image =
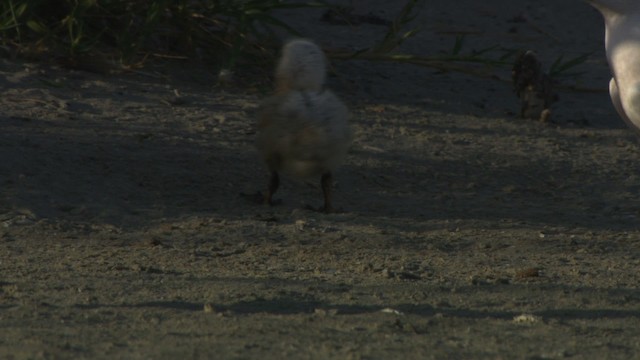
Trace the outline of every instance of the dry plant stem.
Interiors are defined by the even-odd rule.
[[[562,42],[558,38],[549,32],[544,29],[544,27],[539,25],[528,16],[524,15],[523,17],[527,24],[533,28],[536,31],[548,37],[557,43],[558,43]]]
[[[430,67],[445,71],[454,71],[485,78],[496,78],[501,79],[495,75],[489,72],[454,64],[450,61],[442,61],[444,60],[428,57],[421,57],[412,55],[398,54],[363,53],[362,53],[336,53],[329,55],[334,59],[345,60],[356,59],[361,60],[406,63],[422,66]]]
[[[390,54],[368,53],[336,53],[330,54],[331,59],[346,60],[351,60],[355,59],[360,60],[389,62],[406,63],[419,66],[430,67],[438,70],[456,72],[482,78],[511,83],[511,79],[504,78],[494,73],[484,70],[467,66],[462,66],[451,62],[456,60],[444,61],[430,57],[421,57],[412,55],[400,54]],[[555,88],[561,90],[579,92],[597,93],[604,92],[608,92],[609,89],[597,87],[584,87],[572,85],[568,85],[556,84]]]

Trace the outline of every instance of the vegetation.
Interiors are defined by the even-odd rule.
[[[299,35],[297,31],[277,17],[277,10],[315,7],[332,8],[324,1],[278,0],[69,0],[5,0],[0,3],[0,43],[8,54],[27,56],[47,55],[67,59],[81,59],[88,55],[109,58],[124,68],[142,66],[149,57],[176,58],[203,57],[216,63],[220,68],[233,69],[238,62],[273,55],[276,43],[274,34],[278,31]],[[365,49],[353,52],[328,54],[333,58],[406,63],[500,80],[509,81],[496,75],[496,68],[510,68],[518,49],[506,49],[496,45],[482,50],[466,50],[464,35],[456,38],[450,52],[432,55],[415,55],[398,52],[399,46],[419,32],[419,28],[408,28],[426,0],[408,0],[388,26],[388,31],[380,41]],[[566,61],[560,55],[549,71],[554,78],[578,74],[570,71],[584,62],[589,53]]]
[[[293,33],[297,32],[272,14],[278,9],[326,6],[318,2],[296,2],[277,0],[152,0],[148,1],[128,0],[59,0],[54,2],[45,0],[4,0],[0,5],[0,33],[2,45],[6,48],[22,54],[41,52],[71,58],[97,52],[106,52],[125,65],[139,64],[149,56],[174,57],[187,57],[202,52],[229,67],[233,66],[240,56],[258,51],[277,28]]]

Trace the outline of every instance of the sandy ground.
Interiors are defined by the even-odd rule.
[[[344,212],[327,215],[305,210],[305,204],[321,205],[319,184],[284,179],[278,196],[284,203],[276,207],[253,206],[238,194],[265,188],[268,175],[253,148],[255,107],[264,94],[251,88],[215,86],[215,70],[187,66],[148,68],[144,74],[103,75],[46,65],[4,60],[0,61],[0,359],[127,358],[164,359],[184,358],[267,359],[299,358],[376,359],[406,358],[571,359],[637,358],[640,354],[640,261],[638,139],[615,114],[606,92],[561,92],[553,110],[554,125],[516,118],[519,104],[508,83],[406,65],[352,61],[335,63],[330,85],[352,108],[355,140],[346,163],[336,174],[335,204]],[[593,52],[576,77],[562,81],[605,91],[609,76],[602,47],[603,25],[599,14],[581,1],[429,1],[417,19],[423,32],[405,44],[402,51],[433,55],[450,49],[457,33],[467,33],[466,51],[499,44],[505,47],[536,49],[547,65],[562,54],[567,57]],[[383,35],[385,28],[376,25],[340,26],[320,22],[320,13],[291,14],[303,32],[315,34],[324,47],[359,49]],[[398,10],[380,1],[353,1],[357,12],[389,18]]]

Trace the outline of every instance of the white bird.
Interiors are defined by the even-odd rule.
[[[609,90],[613,105],[623,120],[633,129],[640,133],[640,0],[586,0],[603,14],[605,25],[605,46],[607,57],[613,76],[609,84]]]
[[[259,109],[257,147],[264,159],[271,173],[267,191],[262,201],[269,204],[273,203],[273,195],[279,187],[279,172],[299,178],[320,177],[324,198],[323,212],[333,211],[331,191],[333,170],[338,167],[345,157],[351,141],[351,132],[348,124],[349,110],[332,92],[324,88],[327,64],[324,52],[314,43],[308,40],[299,39],[288,42],[284,47],[275,73],[276,89],[275,94],[263,101]]]

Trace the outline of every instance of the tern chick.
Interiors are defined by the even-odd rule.
[[[280,173],[300,179],[319,178],[324,197],[324,205],[320,209],[325,212],[333,212],[332,193],[333,172],[343,162],[351,141],[351,133],[348,122],[349,114],[348,109],[334,93],[324,87],[327,68],[327,61],[324,53],[314,42],[302,38],[288,42],[284,47],[275,72],[275,93],[263,101],[258,110],[258,124],[257,147],[270,172],[267,191],[261,202],[274,204],[273,196],[279,187]]]
[[[512,79],[516,95],[520,98],[521,102],[520,116],[523,118],[534,119],[544,122],[549,122],[551,113],[550,107],[554,99],[554,95],[552,91],[552,82],[550,77],[542,69],[542,65],[535,52],[529,50],[520,54],[515,61],[512,71]]]

